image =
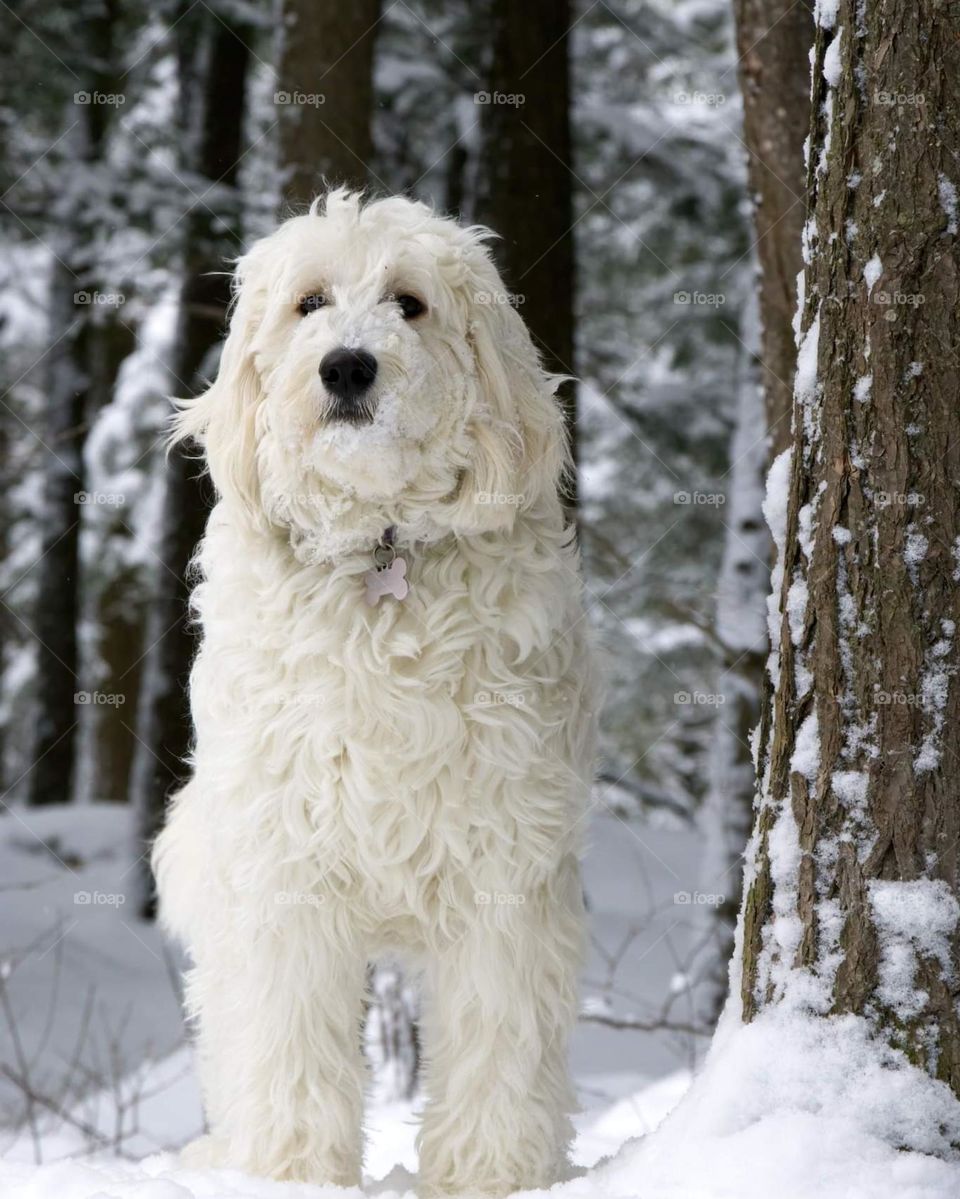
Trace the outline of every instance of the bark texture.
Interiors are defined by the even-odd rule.
[[[792,326],[796,303],[796,279],[802,267],[801,232],[805,213],[803,143],[809,129],[809,50],[813,35],[812,13],[806,2],[734,0],[749,186],[752,195],[756,261],[759,267],[758,294],[749,301],[740,327],[743,347],[737,427],[731,448],[730,488],[733,501],[726,535],[716,616],[717,634],[728,650],[721,686],[727,701],[719,709],[707,768],[708,786],[702,819],[709,847],[705,859],[705,887],[724,894],[724,902],[710,912],[714,925],[701,993],[702,1016],[712,1023],[719,1015],[728,991],[728,964],[734,948],[733,930],[741,901],[742,852],[751,828],[754,773],[749,742],[760,713],[766,639],[761,616],[770,578],[760,565],[769,558],[771,542],[759,518],[757,501],[769,461],[789,443],[796,350]],[[760,613],[760,627],[746,639],[736,635],[747,617]],[[762,390],[755,402],[750,390]]]
[[[348,5],[335,0],[279,0],[277,11],[277,107],[284,201],[293,208],[303,208],[328,185],[346,184],[355,189],[363,188],[373,179],[369,165],[373,156],[371,121],[373,106],[373,52],[380,15],[380,0],[352,0]]]
[[[960,719],[957,661],[960,434],[957,357],[960,341],[960,268],[956,185],[960,176],[960,23],[957,10],[926,0],[885,0],[865,7],[841,0],[833,27],[816,31],[809,187],[814,200],[808,243],[788,510],[781,557],[778,683],[760,733],[761,783],[750,886],[744,908],[742,998],[745,1019],[783,995],[799,974],[822,1011],[867,1015],[883,1036],[960,1095],[960,966],[957,926],[960,771],[955,742]],[[922,896],[923,930],[896,927],[896,913]],[[891,985],[892,954],[912,964],[911,995]],[[881,900],[899,887],[893,920]],[[934,930],[943,952],[930,949]]]
[[[479,92],[482,139],[477,219],[492,228],[502,240],[493,246],[506,285],[513,293],[550,372],[574,374],[574,317],[573,166],[569,111],[570,101],[568,31],[572,22],[569,0],[531,0],[523,5],[511,0],[490,0],[492,60],[483,91]],[[561,390],[572,449],[576,450],[575,392],[568,383]]]
[[[808,54],[814,31],[810,0],[734,0],[740,85],[743,103],[743,135],[748,157],[748,181],[754,204],[753,214],[759,263],[762,334],[762,372],[771,452],[774,456],[790,443],[790,418],[796,350],[791,324],[796,307],[796,279],[802,267],[800,235],[805,215],[806,184],[802,148],[810,123],[810,74]]]

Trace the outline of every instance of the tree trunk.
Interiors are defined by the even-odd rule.
[[[277,65],[277,90],[274,97],[279,121],[280,158],[283,173],[282,192],[285,203],[296,209],[305,206],[328,185],[344,184],[359,190],[371,181],[373,89],[373,50],[380,17],[380,0],[354,0],[346,5],[333,0],[278,0],[276,61]]]
[[[707,785],[698,822],[706,841],[699,890],[718,899],[702,909],[704,927],[703,946],[694,968],[696,1017],[701,1024],[713,1025],[727,998],[729,961],[734,948],[734,930],[741,897],[742,853],[749,836],[754,775],[749,739],[759,717],[766,645],[765,598],[769,590],[770,537],[759,515],[768,453],[760,431],[765,427],[764,400],[760,384],[758,295],[750,294],[740,322],[741,357],[739,362],[737,421],[731,445],[723,556],[718,581],[714,631],[722,656],[714,726],[706,766]]]
[[[745,143],[748,153],[748,181],[753,200],[756,249],[761,268],[760,283],[762,334],[762,366],[771,458],[790,444],[790,418],[796,351],[791,325],[796,306],[796,280],[801,267],[801,232],[805,215],[806,184],[802,152],[803,142],[809,130],[809,49],[813,34],[810,0],[734,0]]]
[[[883,1037],[960,1095],[960,1025],[958,1021],[958,842],[960,838],[960,773],[952,741],[960,720],[957,661],[960,429],[956,364],[960,341],[957,164],[960,159],[960,74],[955,69],[958,19],[931,0],[881,0],[863,10],[853,0],[840,0],[831,27],[816,30],[809,186],[815,202],[804,283],[792,454],[775,465],[767,502],[779,547],[774,618],[778,653],[770,663],[775,690],[760,733],[761,781],[743,917],[742,1010],[746,1020],[768,1005],[800,994],[816,1012],[864,1014]]]
[[[187,117],[198,100],[201,121],[183,169],[207,181],[198,189],[201,193],[218,181],[218,200],[194,203],[186,222],[185,257],[178,330],[171,365],[172,377],[193,396],[203,390],[205,376],[214,374],[209,356],[224,334],[230,292],[224,264],[238,249],[239,197],[235,192],[236,170],[241,152],[251,29],[232,23],[229,8],[220,19],[203,7],[193,20],[186,16],[176,27],[181,40],[180,79],[186,141],[190,133]],[[184,779],[192,732],[187,691],[188,678],[196,641],[188,619],[188,569],[212,502],[208,481],[197,459],[179,447],[170,453],[157,556],[159,561],[148,619],[132,791],[142,842],[148,843],[160,827],[168,794]],[[145,874],[143,912],[148,915],[153,911],[152,880]],[[198,68],[193,54],[197,43],[206,53]]]
[[[569,0],[532,0],[522,5],[513,0],[491,0],[492,61],[485,90],[477,93],[481,119],[482,140],[477,219],[490,226],[502,239],[493,246],[505,281],[542,352],[548,370],[562,374],[574,374],[573,302],[574,298],[573,170],[570,117],[568,32],[571,24]],[[576,408],[574,387],[568,382],[561,390],[571,447],[576,455]]]
[[[82,85],[77,94],[87,94],[87,103],[72,103],[65,115],[73,150],[63,187],[55,188],[50,205],[56,256],[51,269],[50,327],[52,348],[47,359],[47,416],[44,435],[46,453],[41,554],[38,564],[38,597],[33,632],[37,641],[37,705],[33,763],[28,783],[28,802],[35,805],[72,800],[76,769],[78,706],[87,696],[78,673],[78,628],[80,612],[79,532],[84,492],[83,447],[91,411],[108,401],[116,371],[106,371],[110,319],[110,292],[98,281],[93,257],[98,189],[97,168],[101,163],[115,106],[95,99],[118,91],[112,68],[116,5],[109,2],[95,6],[83,19],[77,58],[82,65]],[[86,190],[77,187],[77,179],[86,180]]]
[[[734,0],[744,131],[759,266],[759,306],[749,301],[741,335],[744,346],[737,425],[731,448],[730,503],[716,615],[717,634],[728,650],[722,689],[726,702],[717,708],[716,727],[707,768],[708,780],[702,822],[707,839],[703,885],[708,892],[724,895],[722,904],[706,912],[711,921],[698,1005],[704,1020],[715,1021],[727,994],[728,963],[734,947],[733,926],[741,899],[741,856],[750,829],[754,774],[748,739],[759,715],[765,639],[763,625],[755,631],[750,619],[762,610],[770,579],[760,564],[770,558],[770,540],[758,517],[763,474],[770,462],[789,442],[796,349],[791,322],[796,306],[796,278],[802,267],[801,242],[806,184],[802,147],[809,128],[809,48],[813,33],[812,15],[807,2]],[[762,398],[751,393],[762,386]]]

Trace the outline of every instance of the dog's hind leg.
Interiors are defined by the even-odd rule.
[[[187,1150],[185,1162],[240,1168],[269,1178],[346,1185],[359,1184],[362,1158],[362,1102],[366,1075],[360,1046],[366,957],[344,934],[345,915],[307,904],[289,904],[281,918],[253,928],[248,937],[229,936],[204,945],[188,978],[188,1002],[198,1024],[199,1068],[211,1134]]]
[[[577,866],[571,857],[554,878],[525,893],[482,892],[461,939],[435,955],[429,974],[424,1028],[428,1103],[419,1140],[423,1194],[506,1195],[515,1190],[548,1187],[565,1174],[574,1103],[567,1069],[567,1041],[577,1010],[577,977],[582,955],[582,903]]]

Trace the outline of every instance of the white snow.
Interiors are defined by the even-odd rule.
[[[836,33],[827,47],[824,55],[823,68],[824,78],[831,87],[838,87],[841,77],[841,48],[843,29],[842,26]]]
[[[829,155],[832,143],[832,131],[834,112],[834,92],[831,88],[827,93],[821,112],[825,123],[825,130],[817,167],[817,174],[825,174],[827,169]]]
[[[919,580],[918,569],[921,563],[925,560],[929,546],[929,540],[925,535],[911,527],[906,534],[903,557],[911,579],[916,587]]]
[[[872,374],[868,374],[859,377],[854,386],[854,397],[857,402],[861,403],[865,403],[870,399],[873,380]]]
[[[787,594],[786,607],[792,643],[796,648],[802,644],[808,600],[808,588],[806,579],[800,571],[795,571],[793,578]]]
[[[821,483],[814,500],[803,505],[800,509],[798,515],[798,540],[805,557],[810,561],[814,550],[816,530],[818,526],[817,511],[825,483]]]
[[[820,749],[818,719],[816,712],[811,712],[803,721],[798,729],[790,765],[791,771],[803,775],[811,784],[815,779],[820,765]]]
[[[867,288],[868,297],[871,295],[873,288],[881,276],[883,271],[882,262],[878,255],[874,254],[865,265],[863,273]]]
[[[844,806],[858,813],[865,811],[869,777],[865,771],[835,771],[831,777],[833,791]]]
[[[947,218],[946,232],[951,235],[956,235],[958,231],[958,201],[956,185],[941,173],[938,177],[938,193],[941,206]]]
[[[945,880],[919,879],[907,881],[872,880],[869,885],[869,896],[878,933],[880,953],[880,979],[879,998],[903,1020],[921,1013],[929,996],[914,985],[919,956],[939,963],[941,975],[948,982],[953,980],[951,941],[960,917],[960,906]]]
[[[790,477],[792,462],[792,450],[788,448],[781,452],[771,465],[767,477],[765,497],[762,506],[763,513],[776,546],[781,551],[785,550]]]
[[[553,1199],[953,1199],[960,1187],[960,1166],[950,1146],[960,1140],[960,1106],[947,1087],[909,1064],[902,1054],[875,1044],[865,1021],[851,1015],[823,1019],[771,1008],[746,1027],[727,1021],[695,1083],[653,1132],[622,1145],[614,1155],[548,1193]],[[233,1171],[200,1172],[182,1169],[170,1153],[140,1161],[77,1161],[34,1167],[0,1163],[0,1186],[5,1199],[363,1199],[415,1199],[410,1168],[398,1165],[379,1181],[367,1180],[362,1190],[267,1182]],[[652,1126],[683,1090],[683,1080],[666,1080],[626,1101],[618,1110],[634,1119],[634,1107],[652,1109]],[[543,1199],[547,1192],[518,1192],[513,1199]],[[607,1118],[618,1120],[616,1107]]]
[[[839,0],[815,0],[814,15],[816,24],[825,29],[830,29],[834,28],[836,22]]]
[[[795,381],[795,391],[798,399],[805,403],[811,401],[815,395],[817,380],[817,357],[820,327],[819,311],[807,331],[801,337],[798,343],[797,363]]]
[[[762,503],[762,511],[772,535],[776,549],[776,558],[771,574],[771,588],[767,598],[767,625],[770,650],[766,667],[775,686],[779,677],[779,654],[780,614],[779,601],[783,578],[787,520],[792,462],[792,449],[788,448],[781,452],[771,465],[767,475],[765,497]]]

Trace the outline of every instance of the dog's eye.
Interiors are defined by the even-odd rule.
[[[303,315],[307,315],[327,305],[327,298],[321,293],[314,293],[301,296],[298,303],[298,311]]]
[[[403,294],[396,297],[396,301],[400,308],[405,320],[409,320],[413,319],[421,314],[425,311],[425,305],[415,296],[408,294]]]

